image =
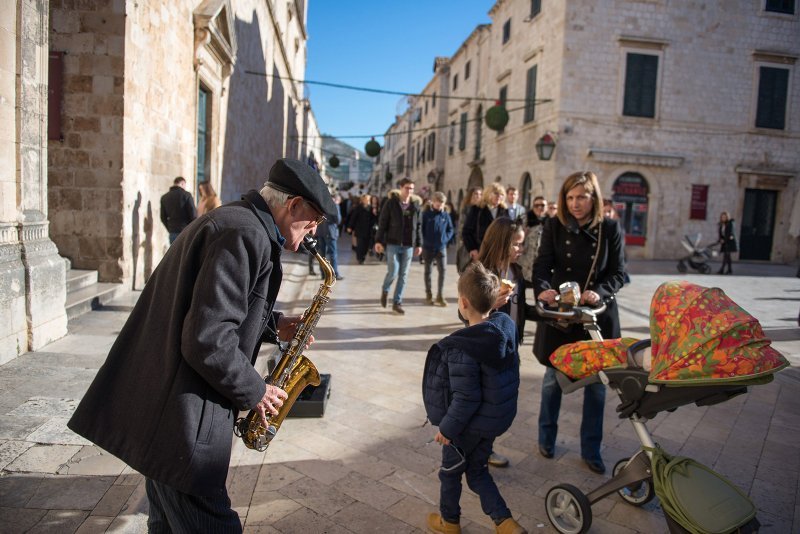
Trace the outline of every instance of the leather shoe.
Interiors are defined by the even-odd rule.
[[[606,471],[606,467],[601,459],[595,460],[589,460],[584,458],[583,460],[591,471],[598,474],[604,474]]]
[[[382,290],[380,302],[382,307],[385,308],[387,307],[388,292]]]
[[[508,466],[509,462],[508,458],[494,452],[489,455],[488,464],[495,467],[503,468]]]
[[[547,449],[544,445],[540,444],[538,446],[538,450],[541,456],[545,458],[549,459],[553,458],[554,454],[553,450]]]

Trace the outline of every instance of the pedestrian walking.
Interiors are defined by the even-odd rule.
[[[723,261],[718,274],[732,274],[732,263],[731,254],[738,251],[738,245],[735,234],[734,225],[734,221],[730,217],[728,211],[723,211],[720,215],[718,227],[719,244],[723,255]]]
[[[373,227],[377,222],[377,217],[371,208],[371,195],[365,194],[360,197],[359,203],[353,210],[348,221],[347,232],[353,235],[356,240],[356,256],[358,264],[363,264],[370,248],[373,232]]]
[[[468,213],[462,232],[462,237],[470,256],[473,261],[477,260],[479,251],[485,232],[494,219],[508,215],[505,202],[505,191],[502,185],[493,182],[485,189],[480,203],[471,207]]]
[[[447,247],[454,234],[453,222],[448,211],[445,206],[446,196],[443,192],[438,191],[433,194],[431,203],[423,209],[422,218],[422,234],[423,238],[422,257],[424,261],[424,279],[426,291],[426,304],[433,305],[448,306],[443,294],[443,290],[447,260]],[[431,279],[432,263],[437,265],[438,275],[437,296],[435,302],[433,299]]]
[[[232,506],[225,486],[231,455],[233,423],[238,411],[258,410],[266,427],[266,413],[277,415],[287,393],[265,382],[254,366],[262,342],[292,341],[301,316],[286,316],[273,310],[282,279],[281,250],[297,251],[307,232],[313,233],[326,216],[336,215],[336,208],[320,175],[305,163],[282,158],[274,164],[264,187],[215,210],[186,227],[183,236],[166,253],[144,289],[103,364],[69,422],[68,428],[113,454],[144,476],[149,506],[148,531],[153,532],[242,532],[241,521]]]
[[[506,313],[490,313],[500,292],[500,280],[478,263],[472,263],[465,270],[458,281],[458,307],[469,326],[456,331],[432,346],[427,355],[423,375],[423,398],[428,419],[439,428],[434,439],[442,448],[441,466],[439,470],[440,490],[439,513],[429,513],[426,526],[434,532],[460,533],[462,476],[466,477],[467,485],[479,496],[483,512],[492,518],[497,533],[520,534],[527,532],[513,518],[488,469],[487,462],[496,438],[508,430],[516,415],[520,376],[516,332],[513,322]]]
[[[519,192],[515,187],[511,186],[506,188],[507,216],[513,221],[523,218],[526,214],[525,209],[517,201],[519,197]]]
[[[340,274],[338,263],[338,241],[340,233],[341,215],[339,210],[342,200],[338,193],[332,196],[336,209],[335,215],[322,222],[317,229],[316,235],[321,239],[322,247],[320,251],[329,262],[334,271],[337,280],[343,280],[344,277]],[[324,273],[321,274],[324,280]]]
[[[410,178],[402,178],[399,183],[399,189],[390,191],[388,198],[381,209],[376,236],[375,253],[382,254],[385,250],[387,259],[387,273],[383,283],[380,301],[383,308],[388,306],[388,293],[393,283],[397,279],[394,292],[392,309],[394,313],[401,315],[405,313],[402,304],[403,295],[412,258],[420,255],[422,243],[420,214],[421,199],[413,194],[416,185]]]
[[[215,191],[211,183],[207,181],[198,183],[198,187],[200,194],[200,199],[197,206],[197,215],[200,216],[212,210],[221,206],[221,201]]]
[[[468,190],[467,194],[464,198],[458,215],[457,236],[458,243],[456,253],[456,262],[457,272],[460,274],[464,269],[472,260],[472,259],[462,237],[463,227],[467,219],[467,216],[472,206],[478,205],[481,201],[483,193],[483,189],[479,187],[473,187]]]
[[[178,236],[197,216],[194,200],[191,195],[186,189],[186,182],[183,177],[179,176],[174,179],[173,183],[168,192],[161,197],[160,202],[160,219],[168,231],[170,245],[176,240]]]

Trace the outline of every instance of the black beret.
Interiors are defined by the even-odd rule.
[[[277,160],[270,170],[267,184],[277,190],[295,196],[299,196],[308,201],[329,219],[335,219],[337,215],[337,209],[326,184],[319,174],[307,164],[297,160],[285,158]]]

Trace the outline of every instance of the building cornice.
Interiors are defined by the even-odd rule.
[[[593,158],[598,162],[620,164],[630,164],[647,166],[676,168],[681,166],[685,160],[684,157],[671,154],[616,150],[590,147],[586,156]]]
[[[754,167],[738,166],[734,170],[739,174],[746,174],[766,176],[787,177],[795,177],[799,174],[797,170],[781,169],[771,169]]]

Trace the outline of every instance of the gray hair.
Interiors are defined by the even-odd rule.
[[[270,208],[273,208],[285,205],[286,203],[292,195],[278,190],[272,187],[267,182],[259,192],[262,197]]]

